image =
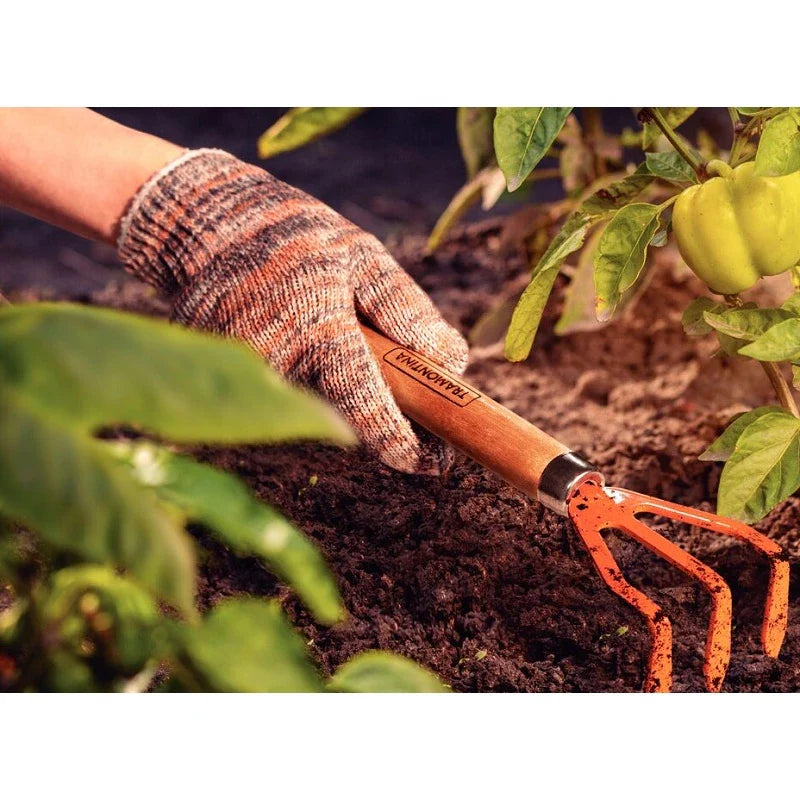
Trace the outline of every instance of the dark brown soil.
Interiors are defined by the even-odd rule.
[[[634,691],[642,684],[649,645],[645,624],[602,585],[569,524],[461,457],[445,479],[400,476],[358,453],[307,446],[203,451],[200,455],[241,475],[262,499],[280,508],[319,544],[339,579],[350,618],[333,630],[316,627],[294,598],[255,560],[237,558],[198,534],[206,550],[199,599],[204,606],[237,592],[280,596],[327,671],[365,648],[381,647],[411,656],[435,670],[458,691]],[[756,365],[711,357],[711,343],[685,338],[679,316],[698,286],[677,274],[663,249],[655,279],[632,315],[598,332],[555,338],[550,310],[531,358],[524,364],[508,364],[497,349],[474,350],[467,377],[486,392],[590,457],[614,483],[712,510],[720,468],[695,458],[735,412],[770,401],[769,387]],[[434,259],[421,257],[422,237],[463,177],[455,145],[451,112],[385,109],[364,115],[354,126],[269,164],[278,175],[311,191],[383,239],[395,231],[393,250],[455,324],[465,331],[526,269],[521,259],[506,254],[498,230],[486,224],[450,241]],[[15,297],[58,297],[163,314],[167,308],[147,288],[121,278],[112,249],[89,244],[0,208],[0,287]],[[734,652],[725,688],[731,691],[794,691],[800,688],[800,594],[793,588],[789,633],[777,662],[758,653],[758,629],[766,582],[765,562],[743,545],[697,531],[663,528],[719,572],[732,584],[735,605]],[[674,621],[676,690],[702,690],[701,664],[708,607],[703,591],[645,551],[613,535],[608,538],[628,577],[652,594]],[[252,159],[255,137],[280,111],[138,109],[112,112],[119,120],[194,146],[215,145]],[[798,498],[792,498],[759,526],[792,554],[794,586],[799,586]]]
[[[346,623],[328,630],[315,625],[293,597],[255,561],[238,559],[201,536],[207,550],[199,596],[203,606],[240,592],[280,596],[327,671],[355,653],[375,646],[408,655],[435,670],[457,691],[630,691],[640,689],[649,649],[645,623],[601,584],[568,521],[542,508],[462,456],[442,480],[403,476],[358,453],[315,446],[201,451],[204,458],[238,473],[262,499],[280,508],[318,543],[337,574],[350,616]],[[590,457],[613,483],[711,511],[720,468],[695,458],[736,411],[769,401],[769,387],[756,365],[711,356],[711,342],[687,339],[680,326],[680,312],[698,289],[689,276],[676,273],[669,250],[663,252],[651,285],[635,309],[619,322],[596,332],[559,338],[552,334],[553,312],[548,314],[531,358],[524,364],[505,363],[498,348],[475,349],[467,375],[481,389]],[[723,575],[734,591],[734,652],[725,688],[730,691],[792,691],[800,688],[800,625],[797,620],[798,592],[793,590],[788,638],[777,662],[759,653],[758,633],[767,575],[765,561],[746,547],[726,538],[661,524],[661,528]],[[421,257],[421,238],[397,242],[394,253],[432,295],[447,317],[465,331],[523,269],[519,259],[501,254],[498,230],[484,224],[481,231],[452,241],[434,259]],[[674,623],[675,690],[703,690],[702,660],[708,605],[702,589],[642,549],[612,534],[608,539],[627,575],[661,604]],[[797,579],[798,537],[796,523],[799,502],[795,497],[758,526],[790,550]],[[156,311],[163,306],[138,285],[127,283],[93,294],[93,302]]]

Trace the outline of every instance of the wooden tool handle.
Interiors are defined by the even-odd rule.
[[[362,331],[381,365],[385,377],[402,411],[430,431],[453,445],[533,498],[539,499],[538,487],[543,471],[556,457],[569,452],[569,448],[425,357],[395,343],[373,330],[362,326]]]

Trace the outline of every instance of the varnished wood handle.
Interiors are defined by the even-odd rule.
[[[362,330],[382,368],[385,377],[402,411],[430,431],[450,443],[536,500],[540,478],[546,466],[558,456],[569,452],[569,448],[428,359],[397,344],[371,329],[362,326]]]

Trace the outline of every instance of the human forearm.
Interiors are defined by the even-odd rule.
[[[183,148],[153,136],[127,128],[87,109],[77,108],[0,109],[0,202],[88,238],[113,243],[116,237],[119,220],[132,197],[148,178],[183,152]]]

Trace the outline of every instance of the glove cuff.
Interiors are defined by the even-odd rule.
[[[138,191],[121,219],[117,246],[119,256],[126,269],[141,279],[171,295],[175,294],[227,250],[254,235],[262,227],[265,208],[280,202],[282,184],[266,172],[223,151],[214,149],[188,150],[151,177]]]

